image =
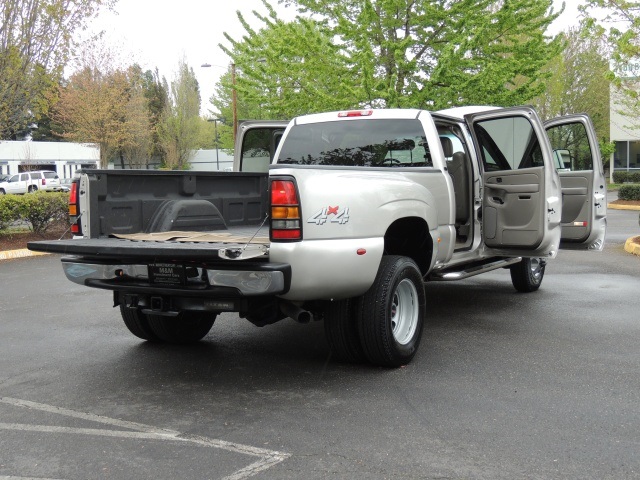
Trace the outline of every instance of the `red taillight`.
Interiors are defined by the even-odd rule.
[[[71,226],[70,230],[74,234],[81,235],[82,233],[80,222],[80,217],[78,209],[78,181],[73,181],[70,188],[68,205],[69,207],[69,214]]]
[[[46,178],[43,178],[42,181],[42,185],[46,185]]]
[[[69,197],[69,205],[73,204],[77,204],[77,191],[78,183],[74,181],[71,184],[70,192]]]
[[[295,185],[292,181],[275,180],[272,182],[271,197],[271,203],[275,206],[284,206],[297,205],[297,197]]]
[[[355,117],[370,116],[373,114],[373,110],[355,110],[357,111],[338,112],[338,117],[342,118],[349,117]]]
[[[301,211],[295,184],[293,180],[273,180],[271,184],[271,240],[301,240],[302,236],[300,212]]]

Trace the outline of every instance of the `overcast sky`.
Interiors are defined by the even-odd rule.
[[[230,60],[218,47],[219,43],[227,44],[223,31],[238,39],[245,33],[235,13],[240,10],[247,21],[253,26],[260,25],[251,12],[255,10],[266,13],[261,0],[181,0],[177,2],[160,2],[156,0],[119,0],[115,8],[117,14],[106,12],[101,14],[92,26],[91,31],[105,30],[107,44],[116,45],[126,60],[138,62],[145,70],[157,68],[170,82],[174,75],[180,58],[184,55],[188,64],[194,69],[201,88],[204,112],[208,110],[208,101],[221,74],[225,72]],[[567,0],[566,11],[554,26],[554,31],[560,31],[571,25],[576,24],[578,0]],[[292,8],[285,8],[275,0],[271,0],[271,4],[276,7],[281,18],[289,20],[296,16]],[[212,68],[201,68],[204,63],[212,64]],[[559,9],[562,0],[553,0]]]

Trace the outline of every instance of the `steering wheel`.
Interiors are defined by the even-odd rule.
[[[381,163],[381,165],[383,165],[388,162],[391,165],[395,164],[399,164],[401,163],[400,160],[390,157],[389,158],[385,158]]]

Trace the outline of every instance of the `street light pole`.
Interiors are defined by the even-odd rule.
[[[213,122],[214,124],[214,137],[216,153],[216,161],[217,171],[221,170],[220,169],[219,160],[219,139],[217,131],[217,122],[221,119],[215,118],[214,118],[206,120],[209,122]]]
[[[238,124],[237,109],[237,103],[236,80],[236,67],[235,63],[231,63],[232,88],[232,101],[233,123],[233,136],[234,148],[235,150],[235,146],[237,131]]]

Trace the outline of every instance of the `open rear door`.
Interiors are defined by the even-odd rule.
[[[588,115],[581,114],[562,117],[550,120],[544,123],[552,148],[555,166],[560,176],[562,193],[561,242],[560,249],[579,249],[602,250],[606,231],[606,183],[599,149],[594,128]]]
[[[533,109],[526,107],[518,107],[477,113],[464,116],[475,139],[476,152],[483,171],[482,236],[487,254],[503,256],[554,257],[557,253],[560,240],[560,223],[561,207],[559,178],[553,166],[552,151],[543,125]]]

